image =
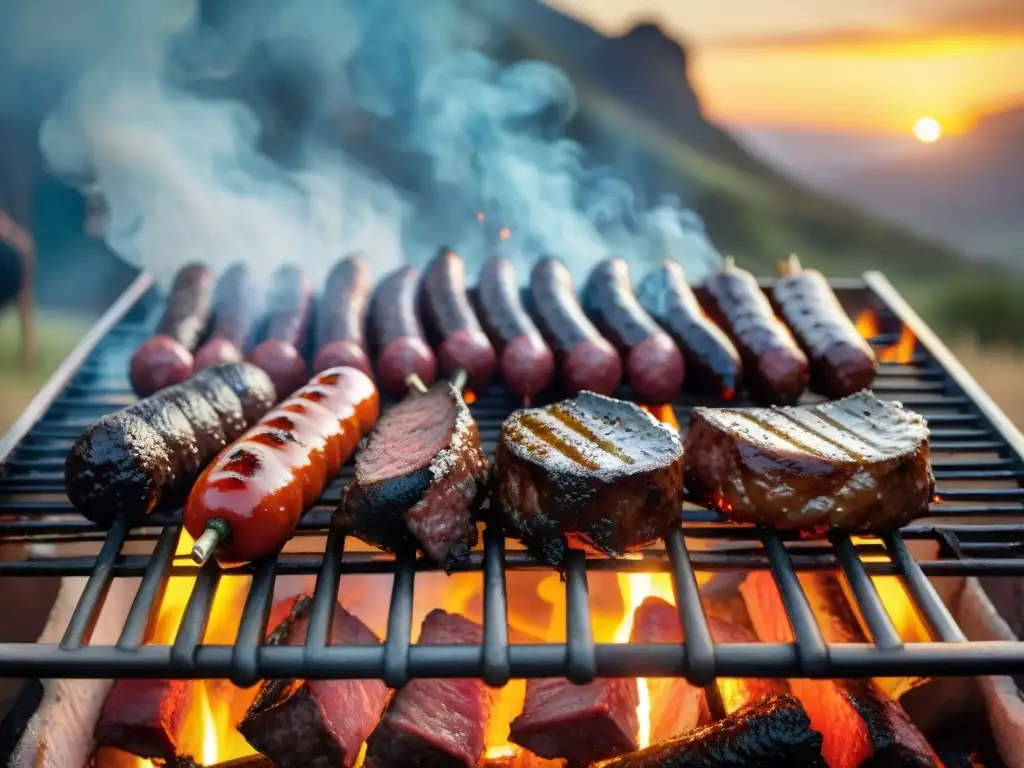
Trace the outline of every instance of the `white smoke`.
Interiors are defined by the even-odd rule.
[[[44,122],[40,140],[45,158],[58,174],[101,188],[110,212],[105,237],[117,254],[166,280],[186,261],[201,260],[219,268],[243,258],[264,278],[283,262],[297,262],[317,281],[335,260],[350,252],[364,252],[379,275],[404,259],[423,263],[442,243],[457,248],[474,267],[499,246],[492,230],[479,224],[476,211],[512,233],[504,248],[529,260],[545,254],[562,257],[578,279],[597,261],[613,254],[641,263],[669,254],[683,260],[692,279],[699,279],[718,259],[695,215],[672,203],[638,211],[632,189],[606,170],[589,169],[581,146],[564,138],[564,128],[576,108],[574,91],[562,72],[546,64],[526,61],[504,69],[478,50],[492,29],[457,0],[293,0],[286,2],[219,0],[216,24],[199,25],[195,1],[92,0],[86,11],[73,0],[35,0],[7,13],[19,45],[10,52],[17,63],[49,83],[77,71],[80,75]],[[271,66],[303,67],[316,130],[305,132],[299,159],[285,166],[268,158],[259,145],[261,124],[255,112],[227,96],[198,95],[176,76],[183,68],[237,75],[256,51]],[[375,156],[406,170],[398,158],[417,157],[425,170],[400,189],[352,158],[361,151],[323,130],[338,114],[371,116]]]

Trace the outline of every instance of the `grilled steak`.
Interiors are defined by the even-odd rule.
[[[352,767],[358,757],[361,745],[376,724],[387,698],[387,687],[379,680],[274,680],[263,683],[254,702],[237,729],[253,747],[271,759],[277,768],[323,768]],[[379,639],[363,622],[343,609],[340,604],[336,606],[328,644],[379,645]],[[287,645],[303,646],[308,628],[308,618],[304,617],[295,622],[287,639]]]
[[[823,735],[822,753],[832,768],[854,768],[861,765],[936,766],[937,761],[928,744],[897,702],[893,702],[872,680],[825,680],[791,679],[789,684],[806,709],[813,727]],[[825,640],[830,643],[866,643],[865,638],[835,576],[819,572],[799,574],[800,582],[816,615]],[[792,643],[794,638],[781,597],[772,575],[766,571],[754,571],[740,588],[758,635],[765,642]]]
[[[98,745],[115,747],[125,752],[142,757],[170,760],[179,755],[180,739],[189,707],[193,705],[197,682],[189,680],[132,679],[119,679],[111,686],[94,729],[94,736]],[[273,605],[269,624],[275,627],[266,640],[268,645],[277,645],[287,639],[295,622],[305,613],[311,602],[310,596],[303,595],[282,600]]]
[[[382,415],[366,446],[356,457],[355,480],[346,487],[335,517],[342,528],[368,543],[393,551],[410,539],[416,542],[432,560],[449,568],[466,559],[479,538],[473,516],[486,495],[488,463],[482,451],[478,429],[460,393],[449,382],[439,382],[423,394],[411,395]]]
[[[646,544],[667,534],[681,522],[683,451],[676,433],[636,405],[585,391],[573,399],[540,408],[518,410],[502,424],[497,457],[497,488],[492,503],[503,519],[509,534],[520,538],[536,556],[552,564],[561,564],[568,547],[585,545],[615,555]]]
[[[724,719],[672,739],[658,743],[636,753],[593,764],[591,768],[736,768],[800,768],[804,766],[826,768],[821,753],[822,736],[811,729],[807,715],[798,702],[788,695],[767,698],[743,708]]]
[[[895,403],[885,403],[866,391],[843,399],[819,405],[768,409],[756,408],[738,409],[694,408],[686,438],[686,497],[739,521],[769,525],[782,529],[814,529],[831,528],[878,531],[898,528],[926,512],[935,492],[929,457],[928,429],[923,418]]]
[[[636,750],[639,727],[637,712],[639,694],[635,679],[599,679],[581,686],[564,679],[528,679],[523,712],[511,723],[509,740],[546,759],[565,758],[572,764],[583,764]]]
[[[649,678],[648,683],[651,717],[651,741],[657,742],[683,734],[696,727],[710,722],[705,691],[681,678]],[[684,636],[677,608],[664,600],[653,596],[645,599],[635,611],[630,639],[630,643],[682,643]],[[780,680],[750,678],[718,678],[716,681],[727,715],[768,696],[788,693],[786,682]],[[707,619],[714,643],[737,643],[758,642],[755,635],[743,627],[708,615]]]
[[[496,699],[496,691],[477,678],[454,679],[417,679],[407,684],[394,695],[382,719],[369,737],[365,768],[389,768],[393,766],[420,766],[424,768],[474,768],[484,751],[486,734]],[[424,619],[418,643],[428,645],[461,644],[479,645],[482,641],[482,627],[460,616],[435,609]]]

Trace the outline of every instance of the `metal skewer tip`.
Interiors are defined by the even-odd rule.
[[[465,387],[468,380],[468,373],[464,368],[460,367],[455,370],[450,378],[451,383],[455,389],[461,392]]]
[[[408,389],[412,392],[422,394],[427,392],[428,388],[418,374],[414,373],[410,373],[405,378],[405,382]]]
[[[209,558],[221,541],[227,538],[230,533],[230,524],[220,518],[214,518],[208,521],[203,532],[195,542],[191,552],[191,558],[198,565],[204,564]]]

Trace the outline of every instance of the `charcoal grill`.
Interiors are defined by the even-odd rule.
[[[937,594],[927,576],[1024,575],[1024,438],[880,273],[866,273],[862,278],[832,282],[848,311],[873,307],[883,332],[871,341],[878,349],[893,343],[900,328],[910,328],[918,342],[908,364],[882,363],[874,388],[879,397],[898,400],[929,418],[939,497],[932,511],[938,519],[918,521],[898,533],[863,543],[841,535],[811,545],[775,531],[727,523],[715,513],[686,505],[683,529],[632,559],[587,558],[574,551],[566,567],[566,643],[511,644],[507,627],[506,572],[546,567],[507,545],[500,530],[489,529],[465,570],[483,572],[483,646],[418,646],[410,642],[415,574],[432,566],[410,553],[397,556],[346,551],[344,537],[328,529],[333,501],[352,473],[346,468],[314,509],[303,518],[297,536],[327,536],[326,555],[287,553],[224,572],[212,560],[200,568],[173,554],[180,531],[180,512],[155,514],[140,528],[119,523],[106,533],[75,514],[63,493],[63,460],[73,440],[92,420],[133,400],[126,375],[128,357],[148,333],[160,303],[148,277],[140,276],[70,355],[0,445],[0,541],[56,543],[56,555],[22,562],[0,562],[0,576],[89,576],[63,639],[58,644],[0,643],[0,676],[55,678],[163,677],[170,678],[229,678],[245,686],[260,678],[380,678],[395,686],[415,677],[480,677],[498,686],[512,677],[565,676],[582,683],[599,676],[684,676],[702,685],[716,677],[836,677],[1006,674],[1024,671],[1024,642],[969,642]],[[667,571],[673,576],[687,641],[680,645],[618,645],[594,643],[588,594],[588,571]],[[795,644],[720,644],[712,641],[698,591],[696,571],[744,571],[770,567],[778,583],[794,630]],[[386,641],[380,646],[330,646],[325,642],[340,583],[356,572],[394,574]],[[797,570],[838,569],[844,573],[871,635],[870,643],[826,645],[797,579]],[[304,647],[262,647],[276,575],[317,574],[310,627]],[[219,577],[233,572],[253,576],[233,646],[201,643]],[[903,644],[869,576],[873,574],[898,574],[935,640]],[[145,645],[144,634],[170,575],[196,576],[177,636],[171,645]],[[90,635],[112,580],[141,576],[141,583],[116,645],[89,644]],[[496,386],[471,404],[484,441],[493,450],[501,421],[521,403]],[[917,562],[907,545],[915,539],[937,543],[938,559]],[[98,547],[95,557],[61,554],[68,543]],[[695,401],[686,395],[673,404],[683,425]],[[147,543],[151,554],[121,554],[128,540]],[[687,546],[686,539],[714,541],[714,550]]]

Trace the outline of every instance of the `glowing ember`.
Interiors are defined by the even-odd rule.
[[[463,392],[463,399],[467,405],[474,403],[477,399],[475,393],[470,389],[466,388]]]
[[[499,760],[514,757],[517,753],[517,748],[512,745],[507,744],[489,748],[485,754],[485,760]]]
[[[486,217],[484,213],[479,211],[476,215],[476,219],[481,222],[485,221]]]
[[[499,230],[498,236],[502,240],[507,240],[511,236],[511,232],[509,228],[504,227]]]
[[[878,355],[879,362],[902,364],[908,363],[912,360],[916,345],[916,338],[913,333],[908,327],[904,326],[897,342],[883,350]]]

